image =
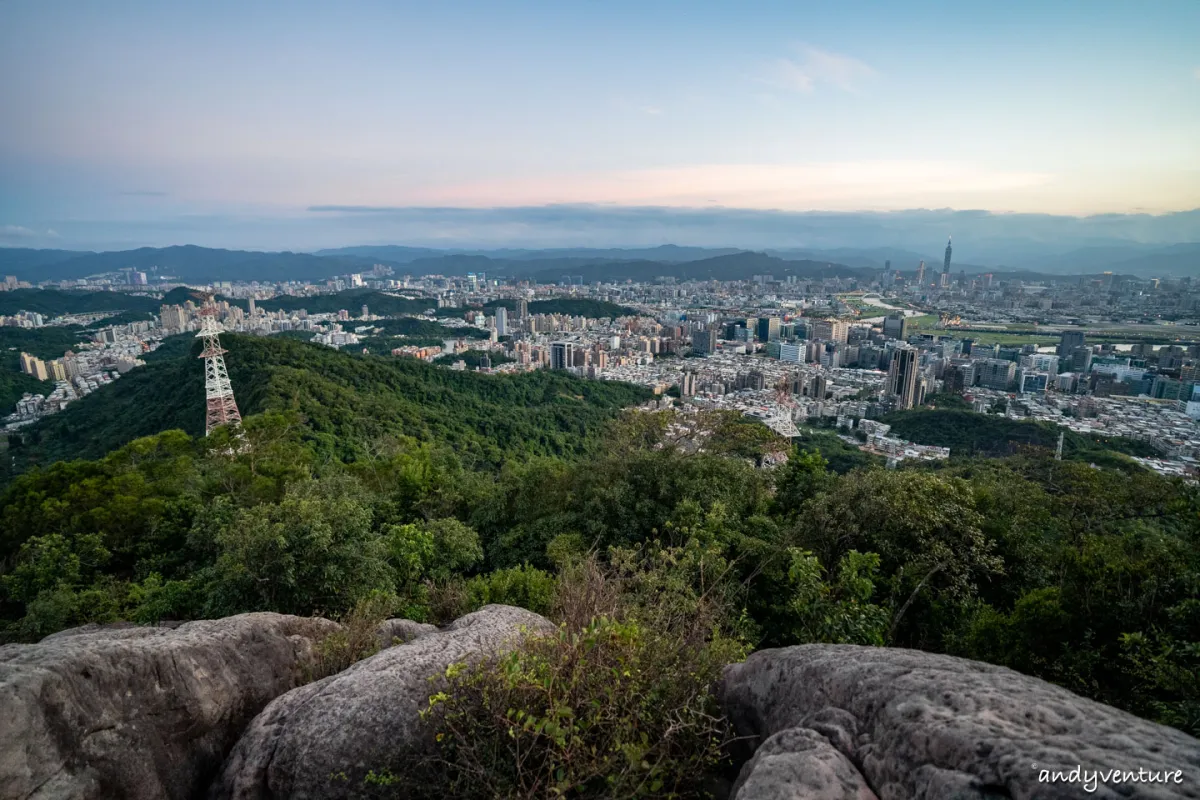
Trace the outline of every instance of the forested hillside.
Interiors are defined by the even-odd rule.
[[[596,425],[620,407],[642,399],[646,391],[624,384],[581,380],[565,374],[546,371],[517,376],[493,376],[453,372],[414,360],[355,355],[288,338],[224,335],[227,366],[243,415],[287,409],[301,413],[306,421],[306,438],[323,454],[353,459],[373,436],[403,435],[453,446],[465,461],[497,464],[516,452],[560,455],[583,451]],[[19,469],[69,458],[97,458],[141,436],[175,428],[196,436],[204,431],[203,367],[194,335],[172,337],[147,358],[147,364],[30,428],[10,449]]]
[[[28,472],[12,477],[0,498],[0,628],[7,639],[26,640],[88,621],[186,619],[261,610],[342,616],[368,605],[378,613],[441,622],[488,603],[510,603],[546,614],[551,604],[593,590],[589,568],[640,604],[633,618],[650,627],[699,613],[708,658],[727,658],[748,648],[817,641],[911,647],[1000,663],[1192,733],[1200,731],[1200,497],[1196,486],[1092,459],[1056,461],[1046,449],[1026,448],[1001,458],[963,457],[939,466],[887,469],[826,433],[799,439],[784,466],[759,469],[760,456],[788,446],[764,426],[731,413],[617,412],[647,396],[643,389],[544,371],[515,377],[456,372],[414,360],[349,354],[291,339],[226,336],[230,374],[246,419],[240,440],[224,429],[204,439],[201,363],[188,336],[170,338],[148,364],[35,427],[11,455]],[[994,423],[952,416],[950,430]]]
[[[883,421],[891,424],[894,435],[920,444],[949,447],[953,456],[1006,456],[1027,448],[1056,449],[1060,433],[1064,436],[1063,452],[1064,458],[1084,460],[1111,460],[1113,452],[1145,457],[1156,455],[1156,450],[1151,444],[1114,436],[1090,437],[1048,422],[1010,419],[1000,415],[976,413],[966,410],[937,408],[896,412],[884,417]]]

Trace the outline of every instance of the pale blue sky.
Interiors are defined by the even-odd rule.
[[[308,211],[313,206],[459,207],[532,206],[566,203],[799,210],[880,210],[943,207],[1078,214],[1191,209],[1200,205],[1200,1],[1127,2],[775,3],[596,2],[378,3],[75,2],[0,0],[0,245],[166,244],[164,236],[228,246],[303,247],[388,239],[387,230],[329,226],[336,214]]]

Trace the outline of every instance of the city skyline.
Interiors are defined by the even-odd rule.
[[[616,3],[594,8],[519,4],[500,11],[480,4],[444,9],[362,3],[336,9],[295,3],[286,12],[222,3],[198,6],[14,2],[0,7],[0,102],[11,112],[0,136],[0,245],[88,247],[184,243],[294,249],[371,242],[633,245],[664,240],[661,214],[716,214],[729,229],[721,245],[754,246],[764,240],[738,226],[745,215],[949,208],[1066,215],[1165,213],[1200,208],[1200,68],[1188,32],[1200,27],[1200,7],[1186,2],[1158,3],[1149,11],[1125,3],[979,4],[839,7],[762,3],[747,11],[711,3],[690,6],[687,16],[665,5]],[[596,218],[627,209],[624,236]]]

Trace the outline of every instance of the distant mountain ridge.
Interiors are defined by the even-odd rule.
[[[942,256],[901,248],[882,247],[817,249],[787,248],[754,251],[731,248],[707,248],[670,245],[648,248],[562,248],[542,250],[442,250],[394,245],[349,247],[312,253],[227,250],[187,245],[104,252],[0,248],[0,273],[31,282],[78,279],[128,269],[148,272],[149,277],[168,276],[185,283],[243,280],[313,282],[351,273],[370,271],[376,263],[391,267],[397,274],[457,276],[483,272],[492,277],[525,278],[554,284],[565,276],[585,282],[647,280],[655,278],[737,280],[763,273],[811,279],[823,277],[869,278],[890,262],[893,270],[912,274],[921,260],[931,272],[941,271]],[[1125,242],[1018,259],[994,266],[953,261],[952,272],[1028,275],[1030,279],[1068,275],[1093,275],[1105,272],[1142,277],[1200,276],[1200,244],[1147,245]]]

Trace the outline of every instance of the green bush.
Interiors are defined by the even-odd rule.
[[[545,571],[526,565],[518,567],[503,569],[473,578],[466,585],[467,603],[469,610],[475,610],[489,604],[502,604],[516,606],[544,615],[550,611],[555,593],[555,578]]]
[[[445,770],[440,796],[532,798],[569,795],[588,797],[704,797],[708,779],[719,764],[730,733],[710,691],[724,664],[743,655],[741,643],[718,636],[700,646],[679,649],[677,639],[634,620],[620,621],[600,617],[577,633],[561,627],[557,635],[530,638],[519,649],[472,667],[454,665],[447,672],[447,689],[433,696],[425,716],[435,730]]]

